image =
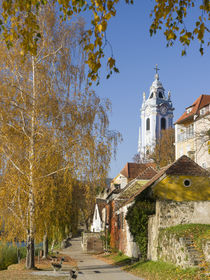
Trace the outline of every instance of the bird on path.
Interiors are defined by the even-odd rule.
[[[62,262],[64,261],[64,257],[63,259],[62,257],[60,263],[54,262],[54,261],[52,258],[51,265],[53,268],[54,272],[59,271],[57,270],[61,270],[62,266]]]
[[[78,274],[78,271],[76,270],[70,269],[69,274],[69,280],[76,279]]]

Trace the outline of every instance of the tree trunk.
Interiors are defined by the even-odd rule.
[[[35,141],[34,137],[35,133],[35,115],[36,97],[35,76],[35,65],[34,58],[32,55],[32,71],[33,75],[32,84],[33,89],[32,96],[33,97],[32,101],[31,122],[31,133],[30,137],[29,156],[29,171],[30,169],[29,180],[30,184],[29,191],[29,229],[27,239],[27,251],[26,268],[28,269],[32,269],[35,267],[34,262],[34,215],[35,211],[34,190],[34,158],[35,156],[34,151]]]
[[[86,219],[85,222],[86,231],[90,230],[89,229],[89,219]]]
[[[55,240],[53,239],[51,246],[51,251],[53,251],[54,250]]]
[[[48,239],[47,234],[45,234],[43,240],[43,254],[42,258],[45,259],[47,258],[48,254]]]
[[[30,231],[27,236],[27,249],[26,264],[26,268],[29,269],[33,269],[35,267],[34,260],[34,240],[31,236]]]

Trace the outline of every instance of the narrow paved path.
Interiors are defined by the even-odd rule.
[[[144,280],[144,279],[134,276],[124,271],[120,270],[120,268],[116,266],[108,264],[105,262],[96,258],[95,258],[89,254],[87,254],[83,253],[81,246],[81,238],[74,238],[71,242],[72,246],[62,251],[64,254],[68,255],[77,261],[79,269],[78,280]]]

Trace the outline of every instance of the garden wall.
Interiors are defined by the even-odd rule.
[[[95,233],[90,232],[92,233],[83,233],[82,238],[82,247],[84,252],[89,253],[100,253],[104,251],[104,244],[103,240],[104,234],[103,232],[99,233],[95,232]]]
[[[210,201],[197,202],[195,201],[184,202],[166,201],[156,201],[156,214],[149,218],[148,229],[148,253],[147,255],[148,259],[156,261],[159,258],[157,248],[158,250],[158,242],[159,232],[161,228],[165,228],[173,226],[180,224],[210,224]]]
[[[194,246],[194,245],[193,241],[189,238],[177,238],[177,236],[173,234],[168,234],[164,233],[164,234],[159,236],[158,253],[158,259],[178,265],[184,268],[196,266],[200,264],[205,259],[201,257],[203,253],[197,250]]]

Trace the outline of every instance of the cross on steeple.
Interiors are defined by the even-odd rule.
[[[157,63],[156,66],[154,69],[156,70],[156,74],[158,74],[158,70],[160,70],[158,67]]]

